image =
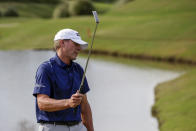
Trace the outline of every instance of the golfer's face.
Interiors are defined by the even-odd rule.
[[[64,41],[65,47],[65,53],[67,57],[71,60],[75,60],[77,56],[81,49],[81,46],[78,44],[70,40],[68,41]]]

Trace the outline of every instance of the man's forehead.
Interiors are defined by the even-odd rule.
[[[80,45],[80,44],[75,42],[71,40],[70,40],[72,43]]]

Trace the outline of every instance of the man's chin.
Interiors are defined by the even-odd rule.
[[[74,53],[71,58],[73,59],[71,60],[76,60],[78,56],[78,53]]]
[[[72,60],[76,60],[77,58],[77,56],[73,57],[72,56]]]

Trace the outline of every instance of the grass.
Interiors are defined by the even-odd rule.
[[[196,124],[195,126],[196,118],[196,111],[195,113],[196,105],[196,87],[195,89],[196,81],[195,82],[196,74],[196,69],[193,69],[188,72],[179,78],[175,80],[165,83],[161,84],[157,87],[155,91],[156,93],[156,103],[153,108],[154,110],[155,108],[156,116],[159,119],[160,131],[186,131],[184,130],[191,131],[195,131],[196,129]]]
[[[196,0],[190,0],[188,1],[184,0],[135,0],[126,4],[116,5],[95,3],[100,10],[105,10],[109,8],[107,13],[103,15],[99,15],[100,21],[95,40],[94,49],[101,50],[132,54],[139,54],[163,57],[172,56],[176,58],[190,59],[191,60],[196,61],[196,13]],[[147,61],[143,63],[144,66],[148,65],[154,67],[160,67],[166,69],[187,71],[184,75],[177,79],[166,83],[160,84],[156,89],[156,102],[153,110],[158,118],[160,123],[160,130],[163,131],[195,131],[196,111],[195,99],[196,95],[195,86],[196,70],[194,67],[182,65],[176,65],[172,66],[165,63],[155,63]],[[72,28],[79,31],[84,40],[90,42],[92,38],[88,35],[93,33],[95,24],[94,20],[92,16],[84,16],[80,17],[74,17],[63,19],[44,19],[32,17],[12,18],[0,18],[0,50],[18,50],[44,48],[52,48],[53,38],[57,31],[63,28]],[[137,66],[141,65],[141,63],[137,61],[130,61],[126,59],[120,59],[104,57],[105,60],[113,60],[124,63],[133,64]],[[45,9],[45,5],[40,5],[40,8]],[[26,5],[24,12],[28,10],[27,5]],[[2,8],[3,4],[0,4],[0,8]],[[40,10],[38,13],[44,13]],[[30,6],[29,10],[33,10]],[[29,13],[33,15],[37,13]]]
[[[9,19],[0,20],[0,48],[3,49],[19,49],[19,50],[23,49],[44,48],[51,48],[53,43],[53,38],[56,32],[61,29],[64,28],[73,28],[77,30],[84,30],[83,32],[87,31],[87,29],[88,29],[86,24],[90,23],[91,22],[86,23],[86,20],[83,16],[82,18],[78,18],[53,20],[38,19],[30,18],[25,20],[23,19],[17,23],[16,19]],[[6,24],[9,26],[5,27],[1,27],[2,24]],[[8,25],[12,25],[15,24],[15,26],[10,26]],[[80,22],[80,26],[79,27],[78,22]],[[85,33],[81,33],[81,35],[83,34]],[[11,20],[10,21],[10,22],[7,21]]]
[[[110,11],[105,15],[99,16],[101,22],[98,28],[96,39],[95,49],[102,50],[117,51],[115,52],[134,54],[140,54],[156,56],[163,57],[167,57],[172,56],[177,58],[190,59],[196,61],[196,36],[195,38],[196,30],[196,23],[195,25],[196,17],[196,8],[194,8],[196,4],[195,0],[191,0],[188,2],[184,0],[170,2],[169,0],[162,1],[158,0],[143,0],[137,1],[137,0],[118,7],[104,4],[104,6],[98,3],[96,4],[103,8],[110,7]],[[17,46],[11,48],[16,49],[25,49],[26,47],[31,48],[47,48],[51,47],[52,38],[55,32],[59,29],[68,27],[76,29],[80,31],[86,41],[91,41],[87,34],[88,29],[92,33],[94,29],[94,19],[90,16],[85,16],[83,17],[74,17],[65,19],[51,20],[44,20],[32,19],[28,20],[24,23],[15,27],[0,28],[0,34],[5,35],[3,34],[7,34],[7,37],[0,38],[0,49],[10,49],[10,43],[10,39],[14,39],[12,37],[17,35],[17,40],[15,40]],[[28,40],[24,45],[20,41],[24,35],[31,35],[33,38],[33,40]],[[0,20],[0,23],[3,23],[3,20]],[[15,30],[13,33],[13,29]]]
[[[108,12],[112,7],[113,5],[109,3],[108,3],[94,2],[94,7],[95,5],[96,10],[99,14],[102,13],[100,14]]]
[[[181,73],[190,71],[195,68],[194,67],[194,66],[179,64],[173,64],[162,62],[157,62],[146,60],[141,60],[143,61],[136,59],[130,59],[118,57],[110,56],[100,55],[96,55],[92,54],[91,57],[91,59],[96,59],[104,61],[111,61],[117,63],[126,64],[124,65],[134,66],[140,68],[154,68],[163,70],[168,71],[170,71],[183,72]],[[82,53],[78,56],[83,57],[87,57],[87,54],[82,54]]]

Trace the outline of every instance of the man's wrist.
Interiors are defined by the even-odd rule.
[[[65,99],[64,101],[64,105],[65,109],[70,108],[71,107],[69,103],[69,99]]]

